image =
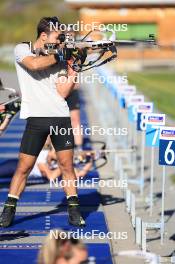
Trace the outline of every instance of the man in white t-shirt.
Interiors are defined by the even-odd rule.
[[[23,136],[20,149],[18,165],[11,182],[9,193],[2,213],[0,217],[0,227],[7,227],[11,225],[15,216],[17,202],[26,185],[27,178],[34,165],[37,158],[49,134],[57,154],[58,162],[62,172],[63,179],[70,184],[65,184],[64,190],[67,196],[68,208],[68,216],[70,225],[82,226],[86,224],[80,213],[77,192],[74,182],[76,178],[73,166],[73,155],[74,139],[72,131],[68,105],[65,99],[74,87],[74,78],[68,78],[65,83],[59,81],[58,72],[61,59],[59,54],[43,56],[36,56],[37,50],[44,48],[44,44],[49,43],[58,43],[58,38],[61,33],[58,27],[60,23],[56,17],[43,17],[40,21],[37,27],[37,38],[35,42],[32,46],[28,43],[24,43],[18,44],[15,48],[15,63],[22,97],[20,117],[27,120],[27,124]],[[68,67],[68,75],[72,77],[76,77],[76,73]],[[66,53],[64,59],[67,60]]]

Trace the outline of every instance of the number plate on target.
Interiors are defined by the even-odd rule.
[[[130,96],[127,100],[128,114],[129,123],[130,122],[138,121],[137,120],[137,105],[144,102],[144,96],[142,95],[132,95],[134,96]]]
[[[137,106],[137,129],[138,131],[142,131],[146,130],[146,115],[147,113],[151,113],[153,110],[153,103],[151,102],[144,102],[146,103],[142,103]]]
[[[159,165],[174,166],[175,166],[175,127],[162,127],[160,130],[160,136],[159,153]]]
[[[146,146],[153,147],[157,147],[159,146],[159,142],[160,126],[165,126],[165,114],[164,114],[150,113],[152,114],[147,114],[146,119]]]

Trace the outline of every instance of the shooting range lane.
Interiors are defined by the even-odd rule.
[[[114,106],[119,116],[117,119],[119,127],[123,126],[129,128],[129,135],[122,141],[123,145],[131,144],[135,143],[137,147],[137,156],[134,158],[136,162],[136,171],[132,176],[131,171],[125,169],[124,162],[119,158],[115,166],[116,170],[120,175],[120,179],[126,179],[129,185],[123,192],[126,203],[126,209],[130,216],[133,227],[136,232],[135,236],[136,242],[142,250],[154,253],[161,256],[167,256],[167,259],[161,260],[155,263],[161,263],[161,261],[166,261],[169,263],[175,263],[174,254],[174,202],[174,187],[168,175],[173,173],[173,168],[169,170],[170,166],[174,166],[175,148],[174,134],[174,121],[169,119],[166,115],[166,123],[173,127],[162,127],[163,133],[162,139],[160,135],[161,126],[165,126],[164,115],[159,113],[153,107],[151,102],[138,102],[138,95],[125,96],[125,86],[128,90],[128,85],[121,87],[118,85],[111,85],[111,83],[105,83],[105,87],[108,93],[114,98],[115,102]],[[97,69],[97,71],[101,76],[109,75],[110,70],[106,67]],[[148,124],[152,124],[151,130],[146,130]],[[130,132],[135,138],[130,138]],[[153,147],[157,147],[157,149],[153,151]],[[134,165],[134,159],[130,161]],[[140,195],[139,197],[138,186],[140,190]],[[122,100],[126,104],[121,104]],[[131,113],[131,105],[132,107],[132,116]],[[152,151],[148,147],[152,147]],[[158,141],[160,144],[156,145]],[[119,139],[119,145],[121,140]]]
[[[101,195],[109,193],[106,205],[104,208],[105,214],[110,230],[124,230],[128,232],[128,239],[123,241],[117,240],[117,246],[113,243],[113,252],[118,252],[119,249],[123,250],[130,249],[140,249],[157,254],[159,261],[154,263],[162,263],[161,261],[171,263],[175,262],[173,255],[174,253],[174,223],[175,219],[174,210],[174,188],[168,175],[173,173],[173,168],[169,170],[170,166],[165,169],[170,172],[164,177],[162,171],[162,166],[159,166],[158,157],[159,159],[159,148],[155,149],[153,155],[148,147],[147,135],[150,137],[148,141],[159,141],[159,136],[157,128],[151,129],[146,135],[145,126],[145,113],[151,115],[151,119],[154,125],[162,125],[162,115],[158,113],[157,109],[153,109],[153,104],[146,98],[142,95],[132,95],[132,107],[127,107],[126,101],[127,97],[121,95],[127,95],[123,92],[126,88],[131,91],[130,85],[123,86],[120,91],[120,85],[106,81],[104,84],[95,83],[90,90],[88,84],[83,88],[86,96],[91,98],[91,105],[87,105],[87,109],[90,122],[104,128],[113,127],[121,128],[126,127],[130,133],[126,136],[118,135],[110,138],[105,134],[102,139],[107,142],[107,148],[121,148],[125,149],[129,146],[135,145],[137,150],[133,157],[128,157],[125,155],[115,157],[111,155],[106,166],[99,172],[103,180],[108,174],[108,179],[115,178],[128,181],[128,188],[116,188],[114,193],[111,187],[110,190],[101,187],[100,191]],[[161,149],[162,155],[160,162],[164,162],[164,154],[168,154],[168,162],[173,162],[173,152],[175,152],[175,144],[168,141],[162,142],[163,148]],[[113,67],[110,72],[110,67],[105,66],[96,69],[93,73],[98,74],[102,77],[110,76],[113,71]],[[112,196],[119,197],[118,204],[114,206],[115,202],[111,201]],[[175,122],[166,117],[166,121],[171,127]],[[126,207],[123,207],[122,200],[123,197],[126,203]],[[132,260],[130,257],[125,263],[130,264]],[[137,103],[141,105],[140,111],[138,111]],[[139,117],[136,123],[137,113],[140,112]],[[168,192],[163,196],[164,190]],[[126,214],[128,211],[129,221]],[[133,240],[135,245],[130,242]],[[118,257],[115,262],[118,263]],[[123,263],[121,259],[119,263]],[[151,206],[152,208],[152,216],[151,213]]]
[[[29,190],[25,190],[25,191],[21,196],[19,203],[18,201],[18,206],[33,206],[37,203],[37,206],[51,206],[53,205],[66,206],[66,200],[64,192],[61,190],[52,189],[46,190],[37,190],[31,189]],[[100,196],[96,189],[89,189],[80,189],[79,188],[78,193],[80,200],[80,205],[83,206],[99,206],[101,201]],[[0,191],[0,204],[3,204],[4,199],[7,197],[7,193],[9,193],[5,190]]]
[[[100,171],[100,179],[105,180],[107,182],[112,179],[123,180],[127,180],[129,184],[127,188],[115,187],[111,188],[107,187],[86,186],[79,189],[82,211],[86,219],[88,224],[82,233],[86,231],[98,230],[95,236],[94,240],[83,240],[90,244],[88,247],[92,254],[97,257],[96,263],[103,264],[105,256],[110,256],[106,263],[111,263],[111,257],[109,246],[112,246],[113,252],[117,252],[125,250],[145,250],[145,253],[151,252],[161,256],[172,256],[174,249],[174,211],[173,188],[170,181],[167,177],[162,177],[162,167],[158,163],[158,148],[153,150],[153,140],[155,137],[156,128],[144,131],[144,120],[143,115],[138,115],[137,123],[135,117],[137,117],[137,102],[142,103],[147,99],[142,95],[133,95],[133,101],[136,105],[131,107],[126,108],[126,102],[124,96],[117,97],[114,85],[107,83],[104,85],[95,83],[92,88],[87,84],[83,86],[83,94],[84,98],[81,97],[81,120],[84,127],[88,127],[88,120],[91,125],[98,125],[103,128],[114,127],[127,127],[131,133],[127,136],[106,136],[93,135],[93,140],[101,140],[107,142],[107,148],[114,149],[127,149],[131,143],[137,146],[137,151],[132,158],[131,153],[109,154],[108,163]],[[28,181],[26,191],[22,196],[17,208],[18,209],[14,226],[6,230],[0,229],[1,243],[0,253],[5,254],[6,249],[10,253],[5,261],[9,262],[13,258],[14,254],[30,254],[32,259],[35,259],[37,249],[36,244],[42,243],[43,239],[50,228],[61,227],[67,230],[73,230],[66,222],[67,214],[62,190],[56,188],[50,189],[47,180],[39,176],[31,176]],[[11,152],[3,153],[0,159],[0,184],[1,188],[0,205],[5,198],[12,174],[16,165],[17,160],[14,156],[18,154],[16,150],[20,141],[18,134],[22,133],[22,128],[25,124],[16,117],[11,125],[4,136],[0,138],[0,147],[10,149]],[[172,162],[171,155],[172,144],[170,147],[171,140],[163,139],[159,162],[166,166],[165,162]],[[127,239],[121,239],[110,241],[110,239],[99,239],[98,235],[100,231],[105,233],[109,230],[118,233],[127,232]],[[85,179],[99,181],[99,174],[97,170],[89,172]],[[115,263],[130,264],[132,260],[131,257],[123,259],[116,257]],[[175,259],[168,257],[151,263],[160,264],[162,260],[167,263],[175,263]],[[97,72],[104,76],[109,73],[109,69],[105,67],[98,68]],[[87,135],[84,139],[86,149],[91,149],[92,145]],[[145,261],[134,258],[134,264],[143,264]],[[163,186],[168,194],[162,197]],[[142,104],[142,108],[147,108],[148,105]],[[168,147],[168,156],[164,155]],[[133,87],[128,87],[129,91],[133,90]],[[20,127],[20,133],[15,129]],[[167,172],[169,166],[163,171]],[[139,194],[143,192],[143,197]],[[161,208],[165,209],[161,213]],[[163,247],[160,242],[164,242]]]
[[[12,262],[15,256],[20,256],[18,263],[32,263],[36,263],[36,258],[38,250],[44,238],[50,229],[60,228],[67,231],[78,231],[80,229],[69,225],[67,220],[66,201],[64,194],[60,186],[50,188],[48,180],[40,176],[31,175],[28,180],[26,190],[22,195],[17,207],[17,211],[14,223],[12,226],[6,229],[0,227],[0,254],[3,259],[3,263],[7,263]],[[78,189],[83,216],[85,217],[87,224],[85,228],[81,229],[82,234],[96,230],[95,236],[95,240],[90,239],[86,240],[89,256],[95,256],[97,264],[103,263],[104,259],[108,259],[107,263],[112,264],[110,249],[110,247],[107,241],[99,240],[97,236],[100,232],[107,233],[108,229],[107,225],[101,205],[101,197],[96,187],[83,187]],[[6,198],[9,184],[17,163],[17,159],[21,137],[25,126],[25,121],[19,119],[19,115],[17,114],[9,126],[7,130],[0,139],[0,184],[1,188],[0,197],[0,202],[1,206]],[[85,108],[85,100],[81,95],[81,122],[84,127],[88,127],[88,120]],[[91,184],[94,178],[96,183],[99,181],[99,174],[97,170],[94,170],[89,172],[83,181],[87,180]],[[84,137],[85,149],[91,149],[91,145],[89,137]]]
[[[12,258],[19,256],[20,256],[19,262],[17,263],[22,264],[24,264],[23,260],[25,259],[25,264],[29,264],[37,262],[36,261],[38,250],[41,246],[41,244],[27,244],[29,245],[24,244],[20,244],[16,245],[17,244],[12,244],[12,245],[5,247],[0,247],[0,254],[3,259],[3,263],[5,264],[9,264]],[[87,245],[88,253],[90,257],[95,257],[96,261],[96,264],[100,264],[104,262],[104,260],[108,259],[108,264],[112,264],[111,256],[110,251],[109,245],[106,243],[101,244],[95,243],[92,244],[88,243],[85,245]]]
[[[32,235],[36,233],[39,234],[45,233],[46,235],[50,230],[57,229],[61,229],[67,231],[75,231],[80,230],[80,228],[72,227],[72,226],[68,224],[67,217],[68,217],[67,213],[61,213],[55,214],[51,211],[49,216],[49,212],[44,213],[44,212],[36,214],[30,213],[29,212],[25,213],[17,213],[15,219],[14,223],[11,227],[5,228],[7,229],[0,228],[0,234],[3,234],[9,231],[19,231],[24,230],[28,233]],[[93,229],[97,230],[96,231],[95,235],[97,236],[100,232],[107,233],[107,228],[104,216],[102,212],[95,212],[89,211],[91,212],[82,212],[83,216],[86,220],[87,225],[83,228],[81,228],[81,233],[84,234],[87,232],[92,232]]]

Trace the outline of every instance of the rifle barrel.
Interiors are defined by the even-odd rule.
[[[80,154],[84,154],[89,153],[93,154],[93,153],[95,154],[96,152],[105,153],[130,153],[135,152],[135,149],[133,148],[129,148],[131,149],[107,149],[91,150],[76,151],[78,152],[75,151],[76,155],[77,153]]]
[[[120,40],[114,41],[116,45],[119,44],[141,44],[139,43],[144,44],[156,44],[155,40],[153,39],[149,39],[147,40]]]
[[[19,95],[18,97],[16,97],[6,102],[0,103],[3,105],[7,105],[14,102],[19,100],[20,99]]]

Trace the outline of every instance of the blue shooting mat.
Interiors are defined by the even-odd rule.
[[[68,214],[64,212],[56,213],[60,209],[55,209],[50,211],[50,215],[49,216],[49,212],[31,213],[16,213],[15,219],[12,226],[11,226],[7,228],[0,228],[0,234],[8,234],[6,233],[13,234],[9,231],[17,232],[18,231],[25,231],[30,234],[36,235],[41,234],[46,234],[50,231],[48,230],[57,229],[61,229],[67,231],[75,231],[79,230],[83,235],[87,232],[91,232],[91,234],[95,228],[95,234],[93,235],[97,235],[101,232],[105,233],[105,235],[108,231],[108,230],[103,212],[92,211],[90,212],[82,212],[82,215],[86,221],[86,226],[82,228],[73,226],[68,223]]]
[[[7,129],[4,133],[0,138],[0,153],[6,155],[3,157],[1,154],[0,162],[0,164],[2,164],[7,161],[13,159],[14,159],[14,155],[18,155],[21,139],[26,122],[25,120],[20,120],[19,117],[19,113],[17,113],[10,123]],[[10,143],[17,143],[18,146],[10,146]],[[0,175],[2,171],[2,170],[0,167]]]
[[[5,146],[7,147],[1,147],[0,145],[0,153],[10,153],[8,152],[13,153],[14,153],[18,154],[19,150],[19,147],[14,146],[16,147],[11,147]]]
[[[22,134],[23,132],[24,131],[20,131],[20,130],[16,128],[17,129],[11,129],[9,126],[8,128],[5,132],[4,134],[20,134],[18,133]]]
[[[20,244],[18,245],[13,244],[11,245],[1,245],[0,248],[0,256],[2,260],[3,258],[3,264],[8,264],[15,261],[16,263],[21,264],[35,264],[37,263],[37,259],[38,251],[41,246],[41,245],[24,244]]]
[[[27,121],[26,120],[22,120],[18,118],[14,118],[16,119],[12,120],[8,126],[8,129],[11,128],[13,129],[14,127],[18,127],[18,126],[22,128],[22,127],[25,128]]]
[[[93,181],[94,184],[99,182],[100,178],[99,173],[98,171],[94,169],[94,170],[89,171],[85,176],[79,179],[80,182],[87,182],[87,184],[90,183],[90,185]],[[61,180],[61,178],[58,179]]]
[[[28,185],[36,183],[37,184],[48,183],[48,182],[47,178],[41,177],[30,176],[32,177],[28,178],[27,184],[30,184]],[[12,177],[11,177],[7,176],[9,177],[4,177],[0,178],[0,184],[9,184],[11,181]]]
[[[7,179],[7,177],[11,178],[14,172],[17,165],[18,160],[16,159],[12,159],[8,160],[4,158],[3,160],[1,157],[0,162],[0,181],[2,177],[6,177]]]
[[[6,165],[6,163],[3,163],[3,168],[5,169],[1,169],[1,166],[0,169],[0,185],[10,184],[12,177],[13,174],[15,170],[16,165],[11,168]],[[100,178],[99,179],[99,174],[97,170],[93,170],[89,172],[88,172],[86,176],[80,179],[80,183],[86,182],[88,184],[94,183],[95,184],[99,182]],[[46,177],[36,176],[30,176],[27,181],[27,185],[33,184],[37,183],[35,184],[49,183],[49,182]],[[61,180],[61,178],[58,178],[58,182],[56,180],[56,183],[60,184],[59,183]],[[16,164],[15,161],[10,165]]]
[[[14,131],[12,132],[17,131],[19,132],[24,131],[25,127],[25,125],[22,125],[18,124],[20,125],[13,124],[9,124],[8,129],[10,131]]]
[[[20,119],[19,116],[19,111],[12,120],[9,125],[9,126],[12,125],[24,125],[25,127],[26,123],[26,120],[24,119]]]
[[[39,178],[41,179],[34,177],[33,176],[30,180],[30,181],[27,182],[26,186],[30,187],[35,185],[39,185],[38,184],[43,186],[44,188],[45,184],[47,188],[48,184],[48,180],[45,178]],[[0,187],[1,191],[3,187],[3,189],[5,188],[9,188],[11,180],[11,178],[0,178]]]
[[[13,139],[14,141],[18,140],[22,138],[23,132],[19,131],[17,132],[19,133],[14,133],[13,131],[9,132],[6,131],[2,136],[3,139]]]
[[[10,125],[17,125],[15,126],[21,125],[25,126],[27,121],[24,119],[20,119],[17,113],[16,117],[17,118],[15,118],[11,121]]]
[[[88,253],[89,258],[90,256],[94,256],[95,258],[95,263],[98,264],[110,264],[114,263],[112,261],[110,249],[109,244],[105,243],[97,244],[98,243],[89,244],[91,243],[85,245],[87,245]]]
[[[12,244],[10,245],[0,245],[0,255],[2,260],[3,258],[3,264],[8,264],[14,261],[15,258],[17,264],[36,264],[37,262],[37,258],[38,252],[42,245],[38,244]],[[88,243],[86,244],[88,251],[88,256],[90,257],[94,257],[95,259],[96,264],[112,264],[112,262],[109,244],[105,243]]]
[[[56,205],[61,204],[62,206],[66,206],[67,202],[65,197],[65,193],[61,190],[49,189],[48,191],[46,190],[42,190],[38,189],[36,190],[32,189],[30,190],[28,189],[22,194],[18,203],[18,206],[43,206]],[[99,205],[101,201],[100,196],[96,189],[78,189],[78,193],[80,201],[80,205],[83,206],[97,206]],[[8,193],[7,190],[2,190],[0,193],[0,204],[3,204],[6,198]]]
[[[4,138],[3,136],[1,137],[0,138],[0,143],[20,143],[21,142],[21,138],[20,137],[16,138]]]
[[[26,120],[19,119],[19,113],[17,113],[15,117],[12,120],[8,126],[8,127],[4,133],[3,136],[4,138],[4,135],[14,133],[15,135],[15,133],[19,134],[17,133],[22,133],[25,128],[26,122]]]

